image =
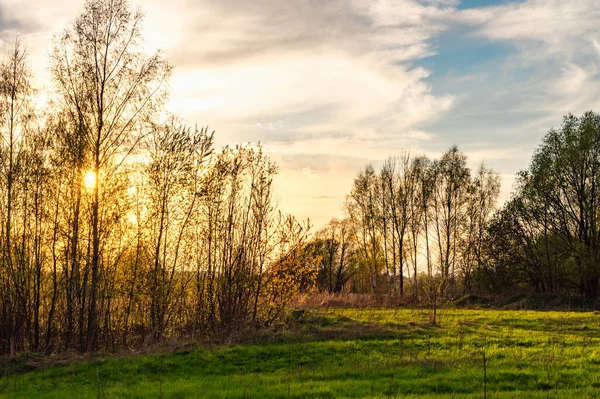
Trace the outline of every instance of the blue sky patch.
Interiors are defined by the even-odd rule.
[[[495,6],[513,2],[513,3],[516,1],[496,0],[462,0],[457,6],[456,8],[459,9],[480,8],[490,6]]]

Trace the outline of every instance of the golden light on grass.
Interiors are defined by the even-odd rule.
[[[95,188],[97,183],[97,181],[96,174],[92,171],[88,171],[85,175],[83,180],[84,186],[86,189],[91,190]]]

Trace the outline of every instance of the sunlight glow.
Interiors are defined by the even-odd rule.
[[[95,188],[97,183],[96,175],[93,171],[89,171],[85,174],[84,179],[84,186],[87,190],[91,190]]]
[[[137,225],[138,223],[138,218],[136,214],[132,212],[128,212],[127,214],[127,218],[130,224],[131,223],[133,225]]]

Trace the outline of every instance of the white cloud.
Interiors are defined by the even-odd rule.
[[[520,3],[511,3],[507,5],[486,9],[487,19],[475,33],[489,40],[511,44],[519,51],[505,63],[505,67],[513,70],[526,69],[533,71],[529,79],[520,81],[521,87],[514,90],[528,90],[532,95],[529,102],[521,104],[524,109],[539,110],[556,113],[556,120],[565,112],[581,113],[586,110],[600,107],[600,100],[596,94],[600,86],[600,63],[598,41],[600,34],[600,2],[593,0],[531,0]]]
[[[522,3],[511,3],[507,5],[487,9],[489,18],[481,33],[490,38],[506,40],[534,40],[541,41],[550,45],[557,45],[561,52],[569,49],[560,46],[565,39],[571,38],[580,40],[585,39],[585,35],[591,30],[596,30],[598,19],[600,15],[600,4],[596,1],[568,0],[530,0]]]

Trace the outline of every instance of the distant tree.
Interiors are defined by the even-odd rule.
[[[470,170],[466,165],[466,156],[458,150],[458,147],[454,146],[443,154],[439,161],[433,163],[431,172],[433,189],[432,193],[433,205],[432,220],[435,240],[437,244],[438,265],[441,275],[442,282],[440,295],[444,296],[447,284],[455,289],[456,277],[455,271],[458,258],[458,250],[457,245],[461,237],[465,215],[465,207],[468,197],[468,189],[470,182]]]
[[[483,255],[482,250],[486,237],[486,232],[493,214],[497,208],[497,201],[500,190],[500,178],[498,174],[492,170],[481,164],[468,189],[468,197],[466,206],[465,225],[464,233],[461,238],[460,266],[463,283],[463,293],[473,292],[473,280],[475,272],[480,272],[483,265]]]
[[[354,182],[352,190],[346,205],[348,213],[354,225],[361,244],[361,248],[370,270],[369,277],[371,292],[375,293],[378,289],[378,280],[380,270],[379,261],[381,242],[380,244],[378,224],[381,219],[381,209],[378,204],[381,193],[379,179],[372,165],[368,165],[363,172],[359,173]]]
[[[426,245],[425,256],[426,264],[428,271],[430,267],[429,239],[428,228],[428,207],[431,197],[431,189],[428,180],[429,172],[428,174],[430,160],[422,156],[413,159],[410,168],[410,175],[413,182],[413,189],[410,197],[409,208],[410,251],[409,251],[413,269],[413,295],[414,299],[418,299],[419,291],[418,277],[419,273],[419,259],[422,255],[421,246],[424,240]],[[425,232],[425,239],[423,240],[423,232]]]
[[[331,293],[339,293],[345,287],[346,283],[353,274],[353,265],[354,261],[353,257],[355,249],[354,238],[352,235],[352,229],[349,219],[340,220],[332,219],[324,228],[317,232],[313,240],[308,244],[315,256],[317,273],[316,280],[319,290]]]
[[[410,276],[410,270],[405,268],[407,253],[407,233],[410,222],[410,204],[415,194],[416,184],[411,168],[412,158],[409,153],[405,153],[397,157],[391,157],[385,162],[381,172],[382,188],[381,197],[388,200],[383,202],[384,214],[389,213],[391,216],[393,253],[394,277],[396,276],[396,266],[398,266],[398,277],[400,294],[404,296],[404,275],[406,271]],[[384,232],[387,230],[384,225]]]
[[[354,230],[352,237],[358,250],[354,257],[356,268],[350,282],[354,290],[364,291],[364,281],[370,281],[370,292],[398,292],[404,296],[404,276],[412,283],[413,298],[418,300],[420,291],[424,292],[433,309],[432,318],[434,322],[438,303],[460,292],[474,292],[475,271],[479,275],[488,263],[486,241],[488,237],[488,229],[497,205],[500,183],[498,174],[482,164],[473,178],[467,164],[467,157],[454,145],[439,159],[432,161],[423,156],[414,157],[407,153],[389,158],[385,161],[378,175],[372,166],[367,166],[356,178],[346,204],[346,212]],[[319,242],[324,248],[322,263],[329,266],[337,249],[334,239],[327,239],[326,234],[333,234],[330,227]],[[382,290],[384,286],[379,282],[385,275],[388,291]]]

